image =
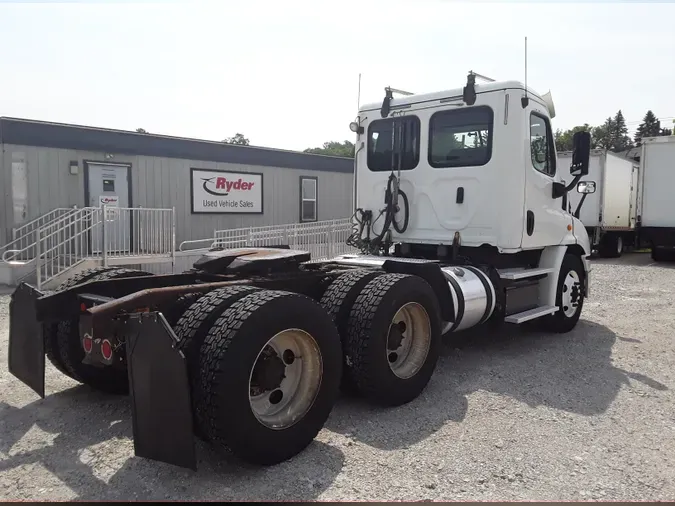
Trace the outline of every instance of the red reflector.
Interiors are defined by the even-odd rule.
[[[83,340],[83,347],[86,353],[90,353],[92,351],[93,345],[93,341],[91,337],[87,335],[86,335]]]
[[[85,304],[86,303],[81,303],[80,308],[82,312],[85,312],[87,308]]]
[[[101,346],[101,351],[102,355],[105,360],[109,360],[112,358],[113,352],[112,347],[110,341],[106,340],[103,340]]]

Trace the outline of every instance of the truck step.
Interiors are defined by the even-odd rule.
[[[519,268],[510,268],[508,269],[502,269],[498,270],[499,275],[501,279],[512,280],[524,279],[538,276],[547,275],[553,272],[555,270],[552,268],[533,268],[529,269]]]
[[[504,321],[508,323],[520,324],[530,320],[557,312],[559,308],[555,306],[540,306],[523,312],[510,315],[505,317]]]

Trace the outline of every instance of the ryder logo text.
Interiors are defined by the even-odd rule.
[[[224,177],[213,177],[209,178],[202,178],[203,182],[203,189],[208,193],[215,196],[226,196],[233,190],[242,190],[244,191],[251,190],[255,183],[253,182],[244,181],[240,178],[236,180],[229,180]]]

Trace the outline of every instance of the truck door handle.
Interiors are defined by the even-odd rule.
[[[463,187],[459,187],[457,188],[456,197],[456,203],[461,204],[463,203],[464,199],[464,189]]]
[[[529,210],[527,212],[526,228],[528,236],[531,236],[533,232],[535,223],[535,217],[533,212]]]

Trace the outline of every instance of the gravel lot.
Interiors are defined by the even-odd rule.
[[[513,328],[492,336],[471,333],[468,344],[447,343],[432,382],[421,397],[405,407],[388,410],[375,409],[350,398],[341,399],[317,440],[301,455],[274,468],[258,469],[222,458],[199,444],[197,473],[133,457],[129,400],[95,393],[47,367],[47,399],[41,400],[7,372],[8,296],[0,296],[0,500],[133,500],[137,499],[238,500],[675,500],[675,394],[675,266],[652,265],[648,255],[628,255],[616,261],[595,261],[590,295],[579,325],[570,335],[554,336]]]

